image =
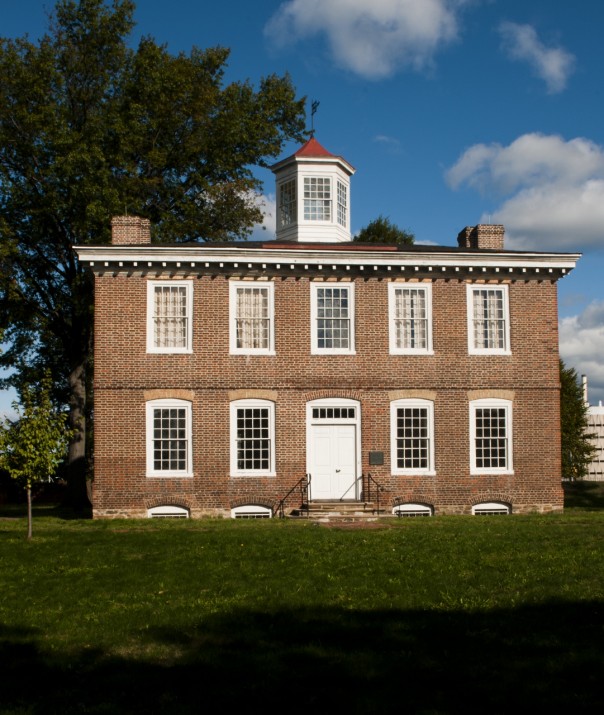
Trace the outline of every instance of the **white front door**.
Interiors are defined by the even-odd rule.
[[[310,498],[331,500],[340,499],[353,500],[358,498],[357,485],[356,424],[312,424],[310,428],[310,472],[311,476],[310,491]]]

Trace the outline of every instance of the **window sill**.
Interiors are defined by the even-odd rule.
[[[435,353],[433,349],[390,349],[390,355],[399,355],[410,356],[417,355],[415,356],[426,355],[434,355]]]
[[[498,355],[505,356],[511,356],[512,354],[511,350],[507,349],[470,349],[468,353],[469,355],[486,356],[494,356]]]
[[[470,471],[470,475],[474,477],[489,476],[497,475],[510,476],[514,476],[514,470],[506,469],[485,469],[479,470],[472,468]]]
[[[311,348],[311,355],[322,355],[327,356],[334,355],[338,356],[345,355],[357,355],[355,350],[328,349]]]
[[[151,348],[147,347],[146,354],[158,354],[162,355],[169,354],[167,355],[174,354],[192,354],[193,350],[188,348],[184,349],[173,349],[155,348]]]
[[[163,478],[174,479],[183,478],[190,479],[194,477],[194,473],[184,472],[169,472],[165,473],[147,473],[145,478],[154,479],[165,479]]]
[[[436,476],[436,470],[414,470],[410,469],[408,470],[392,471],[390,475],[395,477],[408,476],[423,476],[432,477]]]

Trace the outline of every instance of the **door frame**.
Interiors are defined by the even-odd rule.
[[[354,490],[350,498],[353,502],[360,500],[362,488],[360,481],[362,463],[361,444],[361,405],[360,401],[348,398],[337,398],[322,398],[313,400],[306,403],[306,470],[311,476],[308,499],[312,501],[312,468],[314,461],[313,425],[351,425],[355,426],[355,439],[356,457]],[[330,418],[313,418],[313,408],[322,408],[338,408],[346,407],[355,409],[353,418],[342,417]]]

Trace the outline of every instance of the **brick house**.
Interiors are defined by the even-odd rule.
[[[345,501],[373,507],[377,493],[387,513],[420,514],[551,511],[562,509],[560,452],[557,281],[574,267],[579,254],[505,251],[503,225],[480,225],[463,229],[456,246],[393,246],[350,242],[350,182],[354,168],[311,138],[298,152],[273,166],[277,188],[277,240],[267,242],[151,244],[149,222],[135,217],[116,217],[112,223],[112,245],[76,247],[79,260],[95,274],[95,450],[94,517],[177,515],[268,516],[325,501]]]

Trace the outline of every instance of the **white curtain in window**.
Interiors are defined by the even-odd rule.
[[[267,288],[253,287],[255,288],[239,288],[237,292],[236,311],[237,347],[247,349],[269,349],[269,297]]]
[[[154,312],[155,334],[155,347],[170,348],[185,348],[187,344],[187,292],[185,287],[171,286],[156,286],[155,291],[155,305]]]
[[[502,291],[497,289],[482,289],[474,291],[473,315],[474,319],[474,343],[476,348],[491,349],[503,349],[505,345],[504,330],[505,332],[504,308]]]
[[[395,291],[395,310],[396,340],[398,348],[414,349],[425,349],[427,345],[427,323],[425,291],[420,289],[401,289]]]

